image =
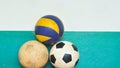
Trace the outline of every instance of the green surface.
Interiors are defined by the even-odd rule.
[[[120,32],[65,32],[63,37],[62,40],[65,40],[70,41],[74,43],[78,49],[80,53],[80,59],[76,67],[74,68],[120,68]],[[34,32],[30,31],[0,31],[0,68],[22,68],[18,60],[18,52],[21,45],[27,41],[31,40],[35,40]],[[46,68],[53,68],[49,61],[45,67]],[[50,46],[47,48],[50,49]]]

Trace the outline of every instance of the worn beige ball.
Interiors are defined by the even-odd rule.
[[[48,51],[44,44],[41,43],[37,41],[33,40],[31,41],[29,41],[22,45],[19,51],[18,57],[20,62],[23,67],[28,68],[43,68],[47,62],[48,60]]]

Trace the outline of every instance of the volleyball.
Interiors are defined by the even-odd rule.
[[[37,22],[35,26],[35,30],[36,38],[41,42],[44,44],[48,45],[52,45],[59,41],[61,38],[64,32],[64,28],[63,24],[59,18],[55,16],[51,15],[48,15],[41,17]]]

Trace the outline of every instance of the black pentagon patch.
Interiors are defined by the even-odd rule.
[[[66,45],[62,42],[61,42],[57,44],[56,47],[57,48],[63,48],[64,45]]]
[[[72,57],[71,54],[65,54],[63,58],[63,59],[65,63],[70,63],[68,62],[72,61]]]
[[[75,46],[76,45],[72,45],[72,46],[75,51],[79,51],[78,50]]]
[[[75,64],[75,66],[76,66],[79,60],[80,59],[78,59]]]
[[[52,56],[51,54],[51,57],[50,58],[52,63],[55,63],[56,59],[53,54]]]

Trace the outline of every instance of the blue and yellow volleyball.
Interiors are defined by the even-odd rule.
[[[64,27],[62,22],[58,17],[51,15],[47,15],[42,17],[37,21],[35,28],[35,31],[36,37],[39,41],[47,45],[52,45],[59,41],[63,35],[64,31]]]

